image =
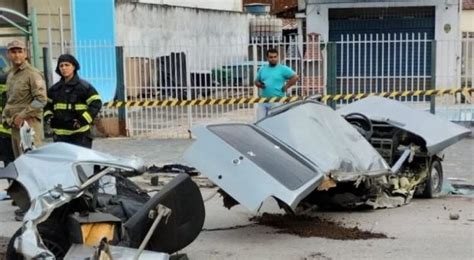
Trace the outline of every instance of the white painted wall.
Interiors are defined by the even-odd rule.
[[[463,10],[461,14],[461,32],[474,32],[474,10]]]
[[[252,16],[248,14],[224,11],[207,10],[159,5],[116,3],[116,14],[117,46],[128,46],[125,50],[125,56],[148,57],[154,57],[171,53],[185,51],[188,57],[188,63],[192,69],[209,69],[225,63],[239,62],[247,56],[247,46],[249,39],[249,23]]]
[[[242,11],[242,0],[140,0],[137,2],[143,3],[156,4],[160,4],[185,7],[199,8],[219,10],[236,11]]]
[[[459,1],[455,0],[432,0],[402,1],[392,1],[388,2],[384,1],[360,2],[354,1],[340,1],[340,3],[327,3],[328,1],[321,1],[326,3],[317,4],[310,1],[306,1],[306,11],[307,33],[315,32],[321,34],[324,41],[327,41],[329,37],[329,27],[328,10],[332,8],[375,8],[398,7],[429,6],[435,6],[435,39],[439,41],[437,51],[436,73],[437,77],[437,87],[454,87],[458,85],[456,74],[460,73],[460,63],[458,58],[461,54],[460,43],[459,44],[460,26]],[[452,30],[448,32],[444,31],[445,24],[450,24]]]

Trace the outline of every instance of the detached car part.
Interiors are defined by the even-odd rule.
[[[197,139],[185,154],[184,158],[223,190],[224,201],[236,202],[256,212],[266,198],[274,196],[283,208],[294,212],[297,206],[303,202],[325,207],[355,208],[360,207],[379,208],[396,207],[410,202],[416,191],[428,197],[436,196],[441,190],[442,180],[441,156],[437,155],[440,151],[469,134],[469,130],[420,111],[414,110],[394,100],[370,97],[351,104],[336,112],[324,104],[313,101],[302,101],[284,105],[272,109],[267,117],[253,124],[228,124],[197,126],[192,131]],[[369,111],[375,111],[376,117]]]
[[[0,179],[11,179],[11,184],[7,191],[20,207],[27,210],[23,225],[12,238],[7,250],[8,259],[38,258],[45,259],[63,258],[67,254],[72,257],[74,253],[68,253],[68,249],[75,250],[74,244],[82,244],[81,248],[97,245],[104,238],[108,239],[112,249],[119,250],[114,259],[126,259],[130,252],[136,252],[155,221],[157,215],[152,213],[160,204],[170,209],[172,213],[163,221],[159,221],[155,232],[149,234],[145,249],[155,253],[156,259],[167,259],[167,255],[183,248],[194,240],[201,231],[204,221],[204,206],[201,194],[196,184],[186,174],[180,174],[152,197],[122,175],[126,172],[140,172],[144,169],[142,161],[137,159],[123,159],[81,147],[63,143],[53,143],[22,155],[6,168],[0,170]]]

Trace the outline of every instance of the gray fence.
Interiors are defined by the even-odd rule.
[[[474,72],[473,60],[474,40],[466,38],[458,41],[446,42],[430,40],[423,34],[397,34],[345,35],[337,42],[322,42],[317,34],[305,35],[296,35],[276,38],[232,39],[225,43],[204,46],[197,44],[190,46],[183,45],[167,46],[156,44],[131,43],[119,48],[100,41],[82,43],[75,46],[65,44],[64,51],[80,55],[82,68],[81,75],[100,89],[118,89],[114,97],[130,101],[142,101],[162,99],[219,99],[258,96],[258,91],[253,85],[253,80],[259,68],[266,63],[265,52],[270,48],[276,48],[280,54],[280,62],[293,68],[300,76],[299,83],[287,93],[293,95],[337,94],[418,90],[437,88],[472,87]],[[255,108],[248,104],[156,107],[144,107],[104,110],[102,117],[122,117],[129,136],[151,136],[163,138],[189,138],[189,129],[196,124],[227,122],[250,122],[255,120]],[[473,108],[470,97],[458,96],[436,97],[436,113],[455,121],[472,121]],[[428,110],[430,97],[410,97],[398,99],[414,107]],[[53,66],[59,53],[51,53],[49,63]],[[349,102],[344,100],[338,106]]]

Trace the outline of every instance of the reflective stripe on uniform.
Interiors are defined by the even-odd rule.
[[[100,100],[101,99],[99,95],[98,94],[94,94],[96,95],[93,95],[86,100],[86,102],[88,105],[92,102],[96,100]]]
[[[53,132],[58,135],[71,135],[73,134],[85,132],[89,130],[90,129],[90,125],[85,125],[80,128],[75,130],[59,129],[53,129]]]
[[[93,119],[90,114],[86,111],[82,113],[82,117],[84,117],[89,124],[92,123]]]
[[[46,110],[44,113],[44,117],[48,116],[49,115],[53,115],[53,112],[49,110]]]
[[[0,127],[0,133],[7,134],[7,135],[11,135],[11,129],[8,129],[4,128],[1,124]]]
[[[75,104],[75,110],[87,110],[88,106],[85,104]]]
[[[71,109],[72,107],[72,105],[65,103],[56,103],[54,106],[54,110],[64,110]],[[74,110],[87,110],[87,108],[88,108],[86,104],[75,104],[74,106]]]
[[[68,106],[66,103],[56,103],[58,104],[54,104],[54,110],[66,110]]]

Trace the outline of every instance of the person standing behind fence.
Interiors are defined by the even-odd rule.
[[[298,75],[289,67],[279,63],[278,51],[275,49],[270,49],[266,52],[268,64],[260,68],[255,79],[255,84],[260,90],[260,97],[270,98],[275,97],[285,97],[287,91],[291,86],[295,85],[298,80]],[[264,103],[262,104],[258,104],[257,111],[257,120],[261,119],[266,116],[271,108],[279,104],[280,103]]]
[[[35,146],[40,146],[42,136],[41,111],[47,102],[46,89],[46,85],[41,73],[27,62],[27,57],[26,46],[24,42],[18,40],[14,40],[7,45],[7,54],[12,66],[8,73],[6,82],[7,92],[7,101],[2,113],[2,117],[3,123],[11,127],[11,135],[13,152],[16,158],[23,153],[20,144],[20,129],[24,122],[28,123],[35,133],[34,138],[34,142]]]
[[[80,78],[77,72],[80,68],[80,64],[75,57],[69,54],[64,54],[59,57],[55,72],[61,76],[61,79],[48,90],[48,95],[49,99],[44,111],[45,120],[50,126],[53,132],[53,138],[54,142],[64,142],[81,146],[88,148],[92,148],[92,141],[91,130],[94,119],[101,109],[102,103],[101,99],[95,88],[88,82]]]

